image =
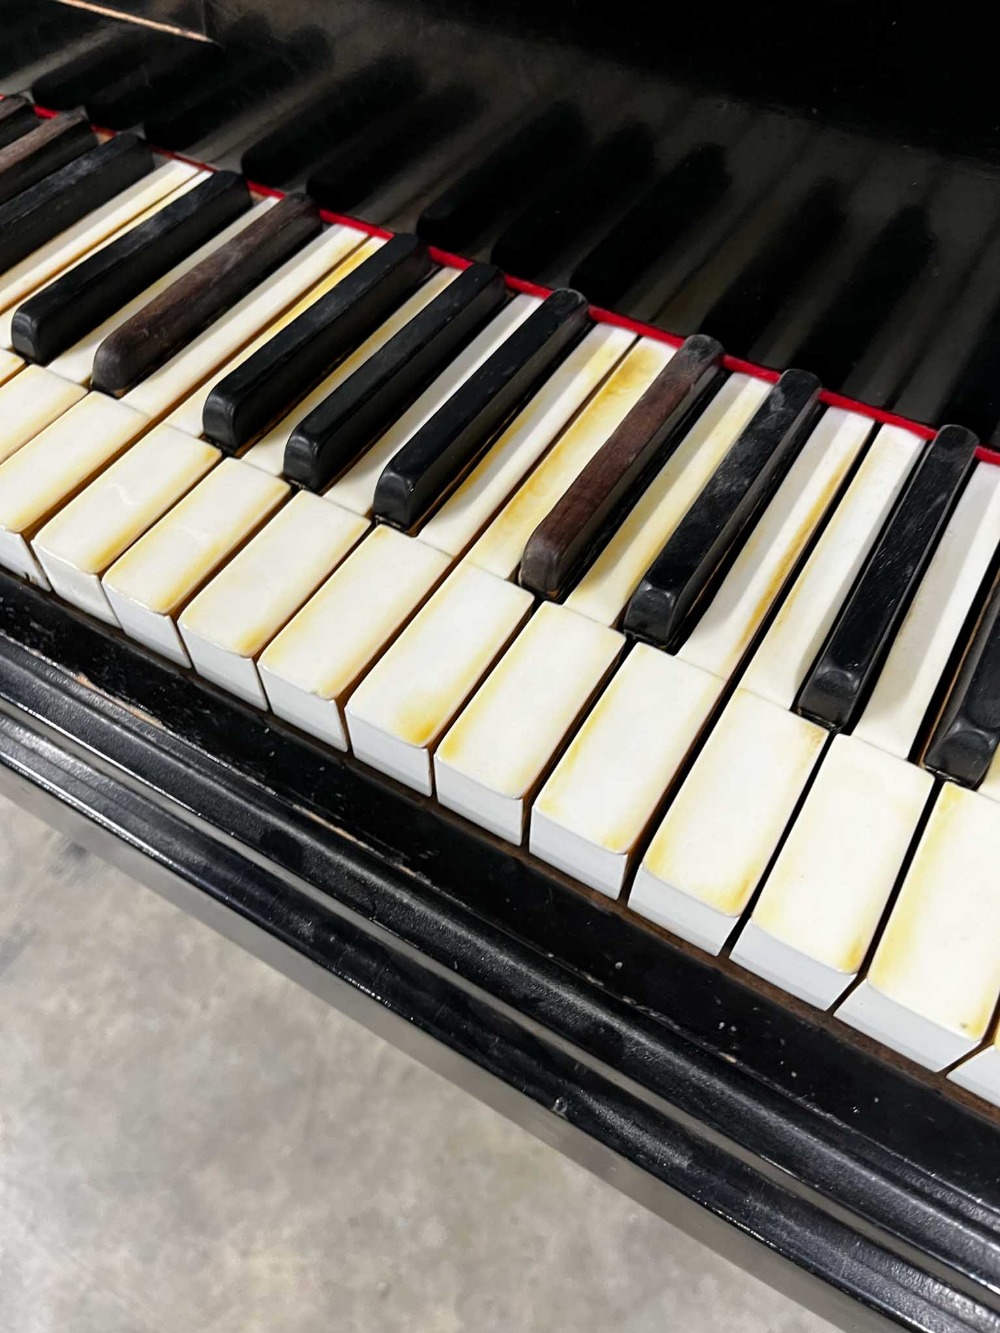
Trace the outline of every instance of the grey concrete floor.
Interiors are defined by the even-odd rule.
[[[7,1333],[349,1333],[529,1331],[819,1333],[829,1326],[799,1309],[191,919],[6,803],[0,802],[0,1328]]]

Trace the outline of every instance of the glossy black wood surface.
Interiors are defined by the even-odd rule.
[[[846,1029],[746,985],[731,968],[677,945],[609,903],[341,756],[311,743],[11,578],[0,574],[0,766],[172,870],[205,896],[401,1015],[545,1109],[544,1122],[581,1130],[638,1171],[653,1205],[669,1213],[674,1190],[869,1309],[912,1329],[995,1330],[1000,1322],[1000,1125],[876,1055]]]

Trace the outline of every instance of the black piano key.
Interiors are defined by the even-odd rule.
[[[923,760],[924,767],[972,788],[978,786],[986,776],[1000,743],[1000,581],[993,589],[935,728]]]
[[[359,132],[374,118],[389,114],[395,108],[412,100],[420,90],[421,81],[413,66],[407,61],[387,56],[339,82],[307,106],[292,110],[285,121],[246,150],[241,161],[242,172],[252,181],[274,187],[281,186],[330,152],[331,145],[343,142]]]
[[[504,275],[491,265],[475,264],[468,268],[295,427],[284,452],[284,475],[314,490],[322,490],[398,417],[414,398],[437,376],[505,301]]]
[[[837,730],[854,725],[915,593],[974,462],[978,440],[973,433],[959,426],[945,426],[925,449],[888,522],[851,591],[799,693],[795,708],[801,714]]]
[[[746,355],[772,319],[835,240],[845,221],[842,188],[836,181],[826,180],[816,185],[798,202],[780,227],[773,231],[745,268],[718,298],[699,323],[701,330],[723,342],[734,354]]]
[[[134,25],[116,24],[99,34],[85,51],[35,80],[31,90],[36,104],[54,110],[68,110],[82,105],[94,91],[140,65],[159,40],[147,30]]]
[[[412,529],[485,450],[493,436],[533,393],[582,336],[589,322],[586,298],[570,289],[552,293],[393,457],[382,472],[376,486],[373,508],[376,517],[405,530]]]
[[[471,89],[455,85],[420,99],[376,120],[370,128],[342,144],[320,164],[307,181],[308,192],[321,206],[340,213],[348,213],[398,173],[475,119],[481,108],[480,97]]]
[[[661,177],[629,211],[581,261],[570,278],[573,286],[584,292],[592,303],[607,307],[616,306],[663,254],[722,198],[730,184],[724,151],[718,144],[706,143],[695,147]]]
[[[135,125],[164,95],[175,80],[182,83],[212,81],[222,60],[221,52],[213,43],[177,39],[160,49],[152,51],[146,59],[125,70],[90,93],[85,102],[86,113],[94,123],[106,128],[119,130]]]
[[[19,354],[35,362],[47,363],[107,319],[251,207],[251,195],[241,177],[231,172],[218,172],[76,266],[18,307],[12,318],[12,345]]]
[[[911,205],[899,211],[879,233],[829,307],[800,346],[797,358],[820,376],[831,389],[840,389],[898,303],[930,262],[935,250],[935,240],[928,224],[926,211],[920,205]]]
[[[430,243],[456,252],[468,247],[506,214],[514,203],[534,188],[546,174],[583,149],[587,136],[580,113],[568,103],[556,103],[523,126],[449,187],[424,209],[417,223],[416,231]]]
[[[791,465],[814,414],[821,383],[809,371],[789,370],[781,376],[640,582],[627,607],[624,622],[625,631],[663,648],[675,645],[685,632],[691,615],[716,570],[773,495]]]
[[[206,400],[202,419],[205,435],[228,450],[236,450],[298,401],[347,353],[367,337],[427,276],[432,266],[426,246],[414,235],[399,235],[386,244],[216,385]]]
[[[35,120],[36,127],[0,150],[0,203],[4,202],[41,180],[96,146],[99,142],[82,113],[71,113],[44,120]]]
[[[605,219],[609,213],[652,175],[656,161],[652,135],[646,126],[636,123],[625,125],[553,179],[538,194],[498,238],[490,255],[493,261],[509,272],[530,280],[554,263],[576,238]]]
[[[602,546],[609,531],[617,527],[634,504],[637,492],[650,469],[666,459],[671,441],[676,442],[680,427],[706,391],[717,381],[723,349],[716,340],[697,334],[686,341],[528,539],[519,571],[520,583],[542,597],[560,599]]]
[[[144,142],[132,135],[121,135],[82,155],[0,206],[0,270],[9,268],[93,210],[107,202],[152,171],[154,164],[152,153]]]
[[[0,147],[4,147],[37,127],[39,121],[30,103],[23,97],[15,95],[4,97],[0,102]]]
[[[101,342],[95,355],[91,381],[92,388],[119,395],[163,364],[285,262],[320,230],[320,216],[312,203],[301,196],[287,196],[187,273]]]

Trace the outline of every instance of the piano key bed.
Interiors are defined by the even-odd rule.
[[[580,294],[509,284],[487,263],[460,267],[412,236],[387,237],[321,214],[303,197],[261,197],[236,176],[161,156],[130,134],[97,143],[77,120],[45,136],[8,115],[0,169],[0,784],[230,933],[450,1072],[454,1064],[529,1123],[670,1216],[676,1194],[726,1224],[731,1253],[764,1238],[777,1281],[800,1269],[825,1279],[818,1306],[844,1319],[848,1296],[914,1327],[996,1327],[1000,1215],[1000,665],[1000,467],[961,426],[931,432],[828,394],[806,370],[771,377],[728,357],[712,337],[678,340],[589,309]]]

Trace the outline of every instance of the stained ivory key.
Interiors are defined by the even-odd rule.
[[[341,750],[349,748],[342,710],[353,688],[447,572],[450,561],[440,553],[387,527],[378,527],[362,541],[268,647],[259,660],[260,676],[270,707],[278,715]]]
[[[821,1009],[827,1009],[842,995],[860,970],[934,784],[927,773],[850,735],[835,737],[762,890],[751,917],[732,950],[733,960]]]
[[[182,608],[234,551],[251,536],[290,493],[287,484],[233,459],[225,459],[110,567],[103,579],[103,587],[114,614],[127,634],[182,666],[190,663],[175,622]]]
[[[531,812],[530,849],[534,854],[611,897],[617,897],[623,887],[636,847],[720,695],[723,684],[718,678],[645,645],[636,645],[606,687],[535,801]]]
[[[522,585],[540,596],[559,600],[610,524],[626,514],[641,477],[662,454],[674,432],[718,374],[723,348],[714,340],[697,334],[688,338],[649,388],[532,534],[525,548],[519,575]]]
[[[749,903],[780,840],[827,739],[824,730],[743,690],[737,690],[721,715],[661,823],[643,859],[629,897],[629,908],[715,954],[722,949]]]
[[[661,647],[678,642],[690,615],[722,560],[775,492],[801,445],[805,428],[813,418],[820,385],[816,377],[804,371],[786,370],[737,440],[639,584],[625,613],[625,629]]]
[[[432,795],[432,751],[440,737],[529,613],[534,601],[527,592],[469,565],[462,565],[441,585],[355,691],[345,709],[352,750],[357,757],[427,795]]]
[[[866,975],[837,1010],[837,1016],[929,1069],[940,1069],[972,1051],[981,1042],[990,1025],[1000,992],[1000,881],[1000,806],[952,783],[944,783]]]
[[[0,389],[0,464],[84,397],[86,390],[81,386],[66,380],[41,367],[28,366]]]
[[[320,220],[314,205],[302,197],[288,196],[269,207],[258,205],[257,214],[230,242],[213,253],[104,340],[94,357],[92,387],[119,396],[174,356],[319,232]]]
[[[439,802],[513,843],[522,842],[526,814],[532,798],[571,729],[611,669],[624,646],[624,636],[554,604],[543,603],[498,662],[441,743],[435,755],[435,782]]]
[[[295,495],[190,603],[177,624],[196,671],[257,707],[265,709],[267,705],[254,660],[365,534],[369,526],[366,520],[325,503],[321,498],[304,492]]]
[[[831,728],[847,729],[857,720],[869,686],[881,667],[971,469],[975,466],[976,436],[961,427],[947,426],[927,445],[861,575],[852,590],[803,685],[795,705],[798,712]]]
[[[44,525],[31,545],[55,592],[66,601],[111,624],[118,624],[100,580],[115,560],[189,491],[220,459],[219,451],[168,426],[159,426],[137,442]]]

